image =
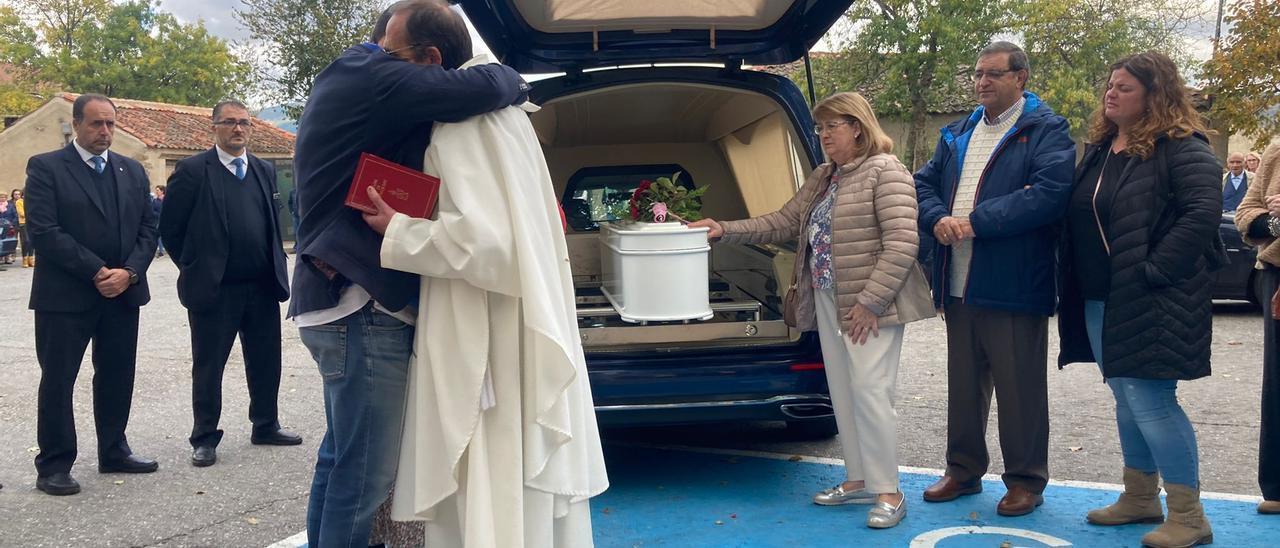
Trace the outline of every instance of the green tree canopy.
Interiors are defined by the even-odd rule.
[[[118,5],[101,0],[18,0],[25,19],[0,11],[0,58],[29,69],[31,81],[53,83],[69,91],[100,93],[115,97],[187,104],[210,105],[223,98],[243,93],[251,87],[251,68],[233,54],[224,40],[209,35],[202,23],[183,24],[170,14],[159,11],[158,4],[148,0],[133,0]],[[34,33],[25,21],[36,21]]]
[[[242,0],[245,8],[236,10],[236,18],[250,31],[253,41],[261,44],[263,53],[261,78],[270,97],[284,105],[286,115],[294,119],[299,117],[316,75],[347,48],[368,39],[377,17],[387,2],[380,0]]]
[[[1273,0],[1242,0],[1234,4],[1226,20],[1231,26],[1231,31],[1224,39],[1217,53],[1205,66],[1208,88],[1213,95],[1213,114],[1215,119],[1232,129],[1254,138],[1256,147],[1261,149],[1269,142],[1271,136],[1280,134],[1280,3]]]
[[[907,142],[894,147],[906,165],[913,168],[924,164],[935,142],[924,135],[929,114],[954,102],[954,97],[967,95],[963,76],[972,70],[976,55],[1004,25],[1010,13],[1006,0],[975,2],[964,0],[859,0],[854,3],[847,15],[852,29],[851,37],[844,39],[840,52],[814,61],[815,93],[822,97],[837,91],[863,90],[868,92],[878,117],[909,121]]]
[[[1102,2],[1095,0],[1035,0],[1020,4],[1016,9],[1019,30],[1031,61],[1031,80],[1028,85],[1057,113],[1068,119],[1074,136],[1081,137],[1087,134],[1089,117],[1099,105],[1101,92],[1110,76],[1109,65],[1126,55],[1149,50],[1161,51],[1183,65],[1183,77],[1189,77],[1191,64],[1185,43],[1181,38],[1189,22],[1204,15],[1203,4],[1197,0],[1146,0],[1140,3]]]

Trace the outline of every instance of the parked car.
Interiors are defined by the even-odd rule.
[[[1254,267],[1257,257],[1256,249],[1244,243],[1234,222],[1234,212],[1228,212],[1223,214],[1220,226],[1220,235],[1226,247],[1230,262],[1216,273],[1212,293],[1214,299],[1251,301],[1255,305],[1259,304],[1258,295],[1262,291],[1256,284],[1262,283]]]
[[[533,83],[530,98],[543,108],[531,116],[571,230],[567,235],[584,349],[599,421],[603,425],[649,425],[722,421],[784,421],[802,437],[832,436],[836,430],[817,336],[787,327],[781,317],[781,302],[795,257],[790,245],[712,245],[708,276],[714,319],[703,321],[635,324],[623,322],[601,291],[599,224],[610,220],[610,204],[629,195],[641,180],[680,173],[684,185],[712,186],[704,197],[704,214],[717,219],[739,219],[775,211],[792,196],[822,159],[809,110],[799,87],[784,77],[743,69],[744,65],[784,64],[801,58],[850,5],[851,1],[689,2],[661,14],[643,3],[604,3],[585,0],[461,0],[462,8],[496,56],[523,74],[562,73]],[[701,63],[715,66],[662,66],[658,63]]]

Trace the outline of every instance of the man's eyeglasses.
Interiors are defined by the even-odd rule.
[[[824,124],[815,124],[813,128],[815,134],[820,135],[827,131],[834,131],[841,126],[854,124],[857,120],[839,120],[835,121],[831,121]]]
[[[422,43],[415,43],[389,50],[384,50],[386,54],[394,56],[402,59],[404,58],[396,53],[400,52],[426,46],[430,46],[432,44]]]
[[[232,120],[234,119],[225,119],[212,123],[216,126],[230,129],[238,126],[242,129],[248,129],[252,128],[253,124],[252,120],[246,119]]]
[[[975,82],[981,81],[985,77],[992,80],[996,80],[1000,79],[1005,75],[1011,72],[1015,72],[1012,70],[975,70],[972,76]]]

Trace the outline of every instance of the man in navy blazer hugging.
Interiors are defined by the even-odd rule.
[[[278,420],[278,395],[281,376],[281,332],[279,303],[289,299],[286,264],[278,222],[279,199],[274,168],[247,151],[254,124],[244,104],[230,99],[213,107],[213,128],[216,144],[212,149],[179,162],[168,181],[159,231],[179,269],[178,297],[188,311],[192,343],[192,393],[194,424],[189,440],[193,448],[191,463],[199,467],[214,465],[223,431],[218,428],[221,410],[223,372],[237,333],[241,342],[250,399],[251,443],[261,445],[297,445],[303,441],[298,435],[282,429]]]
[[[289,313],[299,326],[300,338],[316,361],[323,383],[327,430],[319,448],[307,516],[308,545],[316,548],[366,546],[375,509],[385,500],[396,475],[419,284],[417,276],[380,267],[381,236],[368,227],[358,211],[343,204],[362,152],[367,152],[421,171],[434,121],[453,122],[523,102],[529,87],[513,69],[496,64],[457,69],[472,56],[470,37],[463,19],[442,0],[404,0],[389,7],[377,21],[371,41],[347,49],[317,76],[300,122],[294,164],[301,218]]]
[[[38,489],[52,495],[72,495],[81,489],[70,473],[78,452],[72,401],[74,386],[86,348],[92,340],[94,415],[98,446],[98,467],[100,473],[149,473],[159,469],[156,461],[133,455],[125,436],[131,405],[135,371],[140,307],[150,300],[146,272],[156,253],[157,229],[150,200],[148,176],[139,162],[109,151],[116,122],[116,106],[105,96],[85,93],[73,102],[74,141],[63,149],[30,157],[27,168],[26,207],[29,235],[42,256],[34,271],[29,307],[35,311],[36,355],[41,368],[37,415],[38,454],[35,459]]]

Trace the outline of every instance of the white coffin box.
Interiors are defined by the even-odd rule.
[[[600,234],[602,270],[602,291],[624,321],[635,323],[654,321],[706,320],[713,316],[709,301],[708,228],[691,229],[679,223],[635,223],[619,224],[607,223],[601,225]]]

